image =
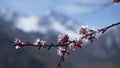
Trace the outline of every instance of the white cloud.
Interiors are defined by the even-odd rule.
[[[16,22],[15,27],[24,31],[25,32],[39,32],[44,33],[46,30],[47,29],[43,27],[38,24],[39,19],[37,18],[39,17],[34,16],[30,16],[24,17],[22,16],[17,19],[17,24]]]
[[[16,27],[20,29],[21,29],[26,32],[37,31],[39,30],[38,21],[37,17],[31,16],[27,16],[29,17],[22,17],[18,18],[18,22],[16,23]]]

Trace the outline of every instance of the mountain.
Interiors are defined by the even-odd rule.
[[[67,33],[74,38],[74,36],[77,36],[76,30],[80,25],[80,24],[66,16],[60,13],[57,13],[53,11],[50,11],[45,14],[41,15],[43,16],[38,16],[23,14],[11,11],[11,16],[9,17],[9,21],[6,17],[10,14],[6,15],[3,14],[5,13],[0,13],[0,61],[0,68],[34,68],[32,67],[39,68],[55,68],[56,65],[59,60],[60,57],[56,55],[56,50],[57,49],[53,48],[49,51],[47,51],[43,49],[39,50],[35,48],[31,47],[27,47],[16,50],[9,41],[10,40],[14,40],[15,37],[19,38],[24,41],[28,41],[33,42],[35,38],[41,37],[39,38],[45,40],[49,43],[52,42],[56,43],[57,41],[57,35],[63,33]],[[67,57],[63,66],[65,66],[62,68],[119,68],[120,61],[119,56],[120,58],[120,52],[119,54],[120,48],[120,39],[119,35],[120,33],[118,29],[114,28],[102,35],[96,40],[92,43],[88,42],[87,44],[83,45],[83,48],[79,50],[75,51],[71,51],[71,55]]]

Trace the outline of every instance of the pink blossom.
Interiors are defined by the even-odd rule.
[[[17,45],[17,46],[14,47],[17,49],[21,48],[21,47]]]
[[[65,49],[61,47],[59,47],[58,51],[57,49],[57,53],[59,56],[63,56],[64,53],[64,51],[66,56],[69,55],[69,52],[65,51]]]
[[[64,34],[66,35],[58,35],[58,44],[63,44],[67,42],[68,42],[69,37],[68,34]]]
[[[99,33],[101,31],[99,29],[97,30],[89,29],[88,26],[81,26],[79,32],[80,35],[83,35],[84,39],[92,42],[94,38],[95,40],[96,38],[96,33]],[[101,32],[104,32],[105,30],[104,28]]]
[[[19,44],[17,43],[24,44],[20,39],[16,38],[14,41],[14,44]]]
[[[14,45],[16,49],[18,49],[22,47],[23,47],[24,43],[20,40],[17,38],[14,40]]]
[[[81,26],[79,30],[79,34],[82,35],[84,35],[88,33],[89,31],[89,30],[88,26]]]
[[[69,44],[69,48],[72,50],[76,50],[80,48],[81,48],[82,41],[80,40],[73,40],[75,41],[71,41],[73,42]]]
[[[47,44],[46,41],[42,41],[44,40],[40,41],[41,45],[43,45],[45,48]]]
[[[37,39],[32,43],[35,45],[40,45],[40,39],[39,38]]]
[[[47,43],[46,45],[46,41],[40,40],[38,37],[38,40],[37,38],[33,44],[36,46],[41,46],[46,47]]]

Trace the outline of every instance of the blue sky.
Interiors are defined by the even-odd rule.
[[[53,10],[60,13],[64,14],[74,20],[76,20],[81,23],[83,23],[90,26],[95,27],[103,27],[119,21],[120,15],[120,4],[116,5],[113,4],[111,0],[0,0],[0,9],[4,9],[8,8],[14,11],[20,12],[21,13],[25,13],[33,15],[41,16],[43,14],[47,11]]]

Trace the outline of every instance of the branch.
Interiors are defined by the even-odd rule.
[[[16,38],[14,41],[9,41],[12,42],[16,49],[18,49],[24,47],[32,46],[33,47],[37,47],[39,49],[43,47],[44,48],[48,50],[50,50],[52,46],[53,47],[59,47],[59,49],[57,51],[59,56],[61,56],[61,57],[56,67],[57,68],[61,68],[62,63],[64,62],[65,56],[71,55],[70,54],[70,52],[68,50],[69,47],[69,50],[76,50],[81,48],[83,46],[81,46],[83,42],[83,39],[87,40],[91,42],[96,39],[96,35],[99,33],[103,33],[107,31],[109,29],[120,24],[120,22],[113,24],[104,28],[93,30],[88,28],[88,26],[81,26],[78,32],[79,32],[79,34],[83,37],[77,38],[79,39],[69,40],[69,35],[68,34],[60,35],[59,34],[57,41],[58,39],[58,43],[57,44],[51,43],[52,44],[47,44],[46,41],[40,40],[41,39],[36,39],[35,42],[32,43],[28,42],[23,42],[20,40]]]

